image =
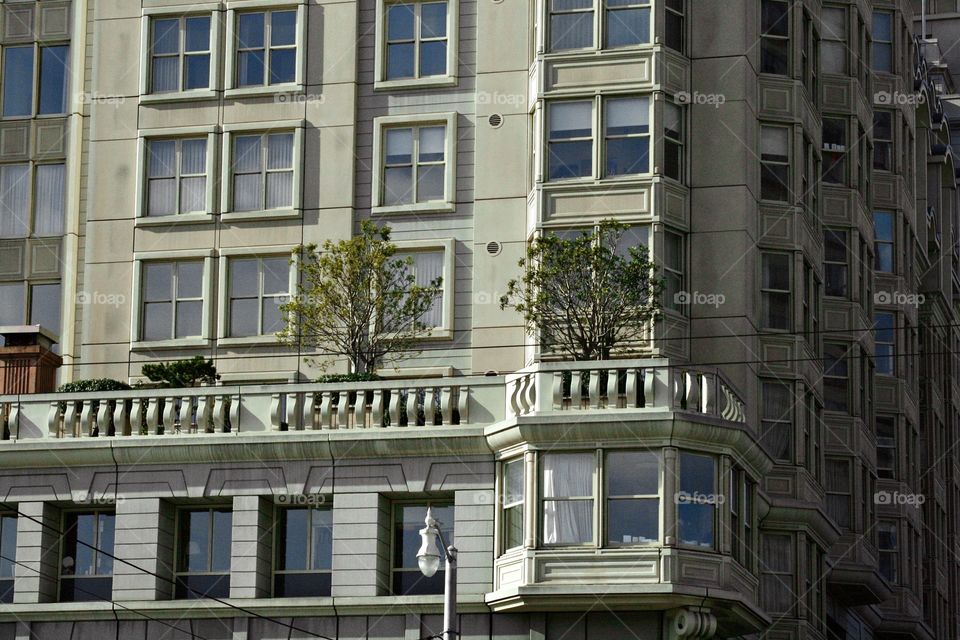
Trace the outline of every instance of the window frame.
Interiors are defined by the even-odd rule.
[[[847,45],[850,29],[850,12],[845,5],[824,5],[823,12],[829,10],[842,12],[843,21],[841,34],[834,34],[826,28],[826,24],[821,13],[820,45],[821,49],[820,56],[821,72],[831,75],[848,78],[851,74],[850,51]],[[842,71],[827,71],[822,69],[824,62],[827,58],[823,49],[830,45],[839,46],[842,52]]]
[[[400,257],[417,252],[431,252],[442,251],[443,257],[442,290],[440,300],[442,306],[441,315],[442,321],[439,326],[429,328],[425,335],[421,336],[418,340],[448,340],[453,338],[454,332],[456,260],[456,242],[454,238],[442,238],[440,239],[410,240],[399,240],[394,242],[396,249],[396,256]]]
[[[141,103],[154,103],[217,99],[220,81],[222,42],[222,8],[219,3],[207,2],[188,6],[155,8],[146,8],[142,9],[141,28],[141,39],[139,91]],[[208,84],[207,88],[154,93],[151,86],[152,64],[152,25],[154,20],[181,18],[181,34],[185,18],[205,16],[209,15],[211,21],[209,47],[210,64]],[[183,58],[184,52],[180,51],[178,55]],[[182,66],[181,69],[181,87],[182,85]]]
[[[899,374],[897,352],[898,352],[897,315],[894,311],[878,310],[874,312],[874,327],[873,325],[875,373],[881,375],[897,376]],[[881,316],[887,317],[890,321],[889,328],[883,328],[879,326]],[[881,332],[889,332],[891,340],[881,340]],[[885,367],[881,369],[880,363],[884,360],[889,360],[889,370]],[[887,347],[890,352],[881,354],[881,347]]]
[[[260,221],[302,217],[303,207],[303,178],[305,169],[304,156],[304,131],[306,124],[304,120],[284,120],[268,123],[253,123],[224,126],[221,149],[220,182],[220,219],[225,222],[246,221]],[[292,164],[292,195],[290,207],[236,211],[234,207],[234,182],[233,157],[234,137],[254,135],[266,136],[285,133],[293,133]],[[266,180],[266,153],[261,145],[261,174],[265,186]],[[264,188],[261,201],[266,205],[266,189]]]
[[[824,372],[823,376],[825,384],[829,379],[839,386],[842,380],[845,396],[845,408],[831,408],[826,405],[827,394],[824,390],[824,403],[823,410],[828,411],[849,414],[851,409],[851,362],[850,351],[851,347],[850,343],[824,341],[823,349]],[[833,347],[839,356],[833,366],[828,366],[828,360],[834,358],[829,352]],[[841,366],[844,372],[842,375],[833,373]]]
[[[454,112],[396,116],[383,116],[374,119],[374,131],[372,165],[371,213],[375,215],[421,213],[451,213],[455,211],[457,199],[457,171],[458,159],[457,152],[458,114]],[[445,127],[445,167],[444,200],[384,205],[383,195],[386,145],[385,138],[387,129],[419,128],[439,125]]]
[[[278,595],[278,580],[279,576],[294,575],[304,575],[309,576],[328,575],[332,584],[333,536],[332,532],[333,526],[332,522],[333,510],[332,503],[323,503],[325,504],[277,506],[274,512],[274,534],[273,557],[271,565],[271,595],[275,598],[308,597],[327,597],[331,595],[329,587],[325,593],[306,596],[300,596]],[[330,569],[279,569],[280,561],[286,549],[286,541],[282,539],[281,534],[288,529],[286,523],[281,525],[283,514],[295,509],[303,509],[307,511],[309,519],[307,527],[308,535],[314,528],[313,516],[315,511],[326,511],[330,513],[331,525]],[[312,547],[308,539],[306,554],[307,552],[306,564],[310,566],[313,552]]]
[[[897,274],[897,268],[898,264],[896,246],[897,248],[897,221],[898,217],[896,211],[880,209],[873,211],[874,233],[874,271],[878,273]],[[882,238],[878,230],[877,220],[878,216],[889,216],[890,224],[890,239]],[[890,248],[890,269],[882,268],[881,262],[881,247],[888,247]]]
[[[873,9],[871,18],[870,41],[870,53],[871,57],[870,62],[870,70],[872,73],[897,74],[897,54],[896,47],[897,25],[896,12],[877,7]],[[875,30],[873,26],[879,13],[889,17],[890,21],[890,40],[880,40],[875,35]],[[878,69],[876,65],[877,63],[877,52],[880,47],[886,47],[889,51],[889,69]]]
[[[208,542],[207,557],[208,565],[212,565],[212,557],[211,552],[214,545],[223,541],[217,540],[213,534],[214,528],[214,518],[211,513],[218,511],[229,513],[231,518],[230,528],[231,532],[230,546],[232,547],[233,541],[234,509],[231,503],[205,505],[178,505],[175,511],[173,559],[174,600],[203,600],[212,596],[201,596],[196,594],[179,597],[182,577],[199,576],[226,576],[227,596],[213,596],[217,597],[229,597],[232,576],[232,572],[229,568],[225,573],[218,571],[191,571],[180,568],[185,541],[181,533],[183,529],[183,518],[185,514],[196,512],[207,512],[211,514],[208,525]],[[184,592],[188,591],[184,585]]]
[[[795,394],[791,380],[784,380],[773,378],[760,378],[761,390],[761,401],[760,422],[761,426],[759,434],[760,439],[765,445],[765,449],[775,462],[783,464],[793,464],[797,458],[796,429]],[[780,387],[786,392],[790,406],[787,413],[776,417],[766,416],[766,398],[768,391],[768,387]],[[767,446],[765,441],[767,434],[774,430],[784,428],[787,432],[787,453],[785,457],[775,456],[773,451]]]
[[[307,7],[306,0],[293,0],[276,4],[261,0],[227,0],[226,5],[226,49],[224,65],[224,98],[244,96],[267,95],[301,91],[306,83],[306,62],[308,50],[306,32]],[[264,85],[239,86],[236,76],[238,48],[238,14],[247,13],[272,13],[292,10],[296,12],[296,31],[294,45],[283,45],[284,48],[291,48],[296,52],[294,81],[269,85],[269,60],[264,60]],[[271,48],[265,39],[264,46],[265,50]]]
[[[635,548],[648,548],[662,545],[665,533],[664,482],[666,470],[663,449],[609,448],[601,448],[600,453],[601,464],[598,470],[599,480],[599,495],[594,509],[602,509],[602,517],[600,533],[596,542],[601,548],[610,549]],[[656,477],[657,489],[656,493],[626,495],[612,494],[609,490],[608,458],[610,454],[629,453],[649,454],[655,456],[657,464]],[[657,510],[657,538],[652,541],[615,542],[610,539],[610,501],[636,502],[641,501],[655,501]]]
[[[104,582],[109,578],[112,592],[112,588],[114,572],[107,574],[95,573],[88,576],[80,576],[63,573],[63,561],[66,556],[68,539],[68,532],[67,521],[70,516],[91,515],[96,517],[95,523],[99,523],[102,516],[112,516],[114,521],[114,536],[116,532],[116,512],[114,508],[94,508],[90,509],[72,508],[60,512],[60,530],[63,532],[59,546],[59,561],[57,567],[57,602],[95,602],[110,601],[110,595],[106,599],[98,598],[79,598],[65,599],[64,594],[64,588],[67,583],[82,584],[82,580],[100,580]],[[108,551],[104,549],[100,539],[100,530],[98,525],[94,531],[94,541],[90,546],[94,547],[91,551],[95,554],[94,563],[97,563],[96,557],[105,554],[111,557],[115,552],[116,539],[114,537],[114,547]],[[110,558],[111,568],[115,570],[115,562]],[[81,546],[80,541],[76,540],[76,545]],[[93,595],[91,592],[85,595]]]
[[[823,262],[824,274],[823,293],[825,297],[848,300],[851,298],[852,287],[851,282],[851,267],[850,228],[823,227],[824,241],[824,253]],[[829,259],[827,255],[827,238],[831,234],[837,241],[843,242],[845,257],[844,261]],[[844,273],[844,293],[831,293],[829,274],[834,268]]]
[[[16,594],[15,581],[16,575],[18,528],[18,515],[16,511],[0,511],[0,552],[6,559],[0,560],[0,564],[8,564],[12,573],[9,577],[0,575],[0,604],[12,604]],[[13,531],[13,546],[12,553],[4,553],[3,542],[6,538],[5,533],[12,522]]]
[[[252,336],[235,337],[230,335],[230,261],[237,258],[275,258],[283,256],[293,260],[288,276],[288,297],[296,294],[297,290],[300,256],[294,245],[284,247],[270,246],[232,247],[220,249],[218,259],[218,290],[220,294],[218,300],[217,329],[217,344],[223,346],[260,345],[278,344],[274,334],[267,334]]]
[[[761,122],[759,139],[760,147],[757,156],[760,162],[760,180],[759,199],[764,202],[779,203],[785,205],[792,205],[793,193],[794,189],[792,164],[794,142],[793,137],[793,127],[785,125]],[[786,133],[785,162],[778,159],[765,159],[763,151],[763,140],[764,130],[780,130]],[[785,198],[781,199],[764,196],[764,175],[767,170],[767,166],[780,167],[786,172],[786,184],[782,185],[786,191]],[[770,176],[777,177],[776,172],[770,170]]]
[[[850,124],[848,116],[823,115],[822,118],[824,131],[828,120],[834,123],[843,125],[843,135],[844,143],[840,145],[833,143],[827,143],[824,138],[821,142],[821,171],[820,182],[826,185],[845,187],[850,186],[850,168],[849,157],[851,148],[850,141]],[[839,182],[827,178],[835,169],[841,174]],[[831,163],[827,160],[833,156],[835,160]]]
[[[138,135],[138,145],[136,207],[135,226],[160,226],[195,223],[211,223],[216,213],[216,185],[220,177],[218,137],[219,128],[215,126],[198,126],[196,127],[181,127],[165,129],[151,129],[141,130]],[[206,166],[205,211],[150,216],[148,211],[149,203],[149,142],[157,140],[176,140],[178,144],[178,159],[180,145],[183,139],[197,139],[206,136]],[[178,209],[179,207],[180,179],[178,165],[177,172]]]
[[[36,35],[22,42],[11,41],[0,46],[0,121],[9,122],[35,119],[64,118],[70,113],[73,99],[72,92],[72,81],[73,47],[70,39],[54,38],[47,39]],[[4,101],[6,94],[6,83],[3,71],[6,65],[8,49],[19,49],[28,47],[32,49],[32,68],[30,104],[30,113],[21,115],[3,115]],[[56,113],[40,113],[42,78],[42,50],[55,47],[66,47],[68,58],[64,66],[64,110]]]
[[[27,201],[27,231],[25,235],[10,236],[0,235],[0,241],[13,240],[46,239],[58,239],[65,236],[67,227],[68,192],[71,164],[67,159],[31,159],[0,163],[0,168],[11,167],[26,167],[28,188]],[[63,192],[62,197],[63,207],[60,220],[61,233],[50,235],[38,235],[36,231],[37,219],[38,190],[37,186],[38,168],[44,166],[63,166]]]
[[[497,516],[498,520],[498,557],[525,547],[528,535],[527,528],[527,507],[528,497],[527,493],[528,477],[526,453],[499,461],[498,487],[499,507]],[[510,510],[519,510],[519,517],[521,525],[521,532],[519,544],[510,545],[508,541],[508,519],[506,514]],[[521,486],[518,491],[509,485],[507,468],[512,465],[520,465]],[[512,501],[508,500],[508,493],[512,495],[519,494],[520,498]]]
[[[794,296],[796,279],[794,275],[795,267],[793,254],[787,252],[762,250],[760,254],[760,277],[758,282],[761,302],[760,318],[760,326],[764,331],[779,332],[792,332],[795,322],[795,300]],[[764,285],[764,277],[765,265],[767,257],[772,258],[782,258],[786,260],[787,276],[789,283],[789,289],[778,289]],[[766,296],[787,296],[787,315],[785,327],[775,327],[768,323],[763,307],[763,301]]]
[[[459,0],[447,0],[447,58],[446,65],[447,73],[443,75],[419,77],[419,65],[415,63],[416,77],[391,79],[387,78],[387,5],[393,4],[430,2],[435,0],[377,0],[375,12],[375,24],[374,91],[436,87],[455,86],[459,84]],[[414,43],[419,46],[420,41],[418,35]],[[419,48],[415,60],[419,61]]]
[[[759,72],[763,74],[785,77],[793,77],[792,65],[793,61],[792,40],[792,17],[791,13],[793,5],[786,0],[761,0],[758,16],[759,23],[758,27],[759,41],[759,50],[760,62],[758,66]],[[786,5],[786,17],[787,25],[786,29],[787,35],[785,36],[764,32],[763,25],[763,5],[767,2]],[[787,53],[785,74],[775,71],[769,71],[764,68],[764,49],[768,40],[781,42],[785,41]]]
[[[897,168],[896,141],[896,112],[892,110],[878,108],[873,111],[874,122],[873,127],[873,135],[874,139],[873,150],[872,167],[873,171],[895,172]],[[877,117],[889,117],[889,138],[880,138],[881,127],[877,123]],[[887,166],[878,166],[878,161],[881,149],[886,149]]]
[[[190,250],[134,253],[133,286],[133,297],[130,341],[132,350],[148,350],[166,348],[197,347],[208,347],[212,334],[213,305],[214,293],[213,283],[214,265],[214,250]],[[144,297],[142,288],[145,283],[143,275],[145,265],[149,263],[178,262],[183,261],[203,261],[201,337],[175,338],[160,340],[143,340],[142,326]]]
[[[401,558],[401,566],[397,566],[396,548],[398,529],[397,508],[403,506],[425,506],[429,509],[433,507],[440,508],[450,508],[454,514],[454,521],[450,523],[439,521],[445,529],[449,524],[452,532],[448,539],[444,540],[448,546],[455,544],[457,535],[456,510],[456,504],[453,497],[445,498],[426,497],[422,499],[411,499],[391,500],[390,505],[390,519],[389,523],[390,537],[388,573],[388,589],[391,596],[415,595],[442,595],[442,590],[437,594],[398,594],[394,588],[395,582],[395,574],[400,573],[411,573],[420,574],[420,568],[413,568],[403,567]],[[442,557],[440,566],[434,577],[444,575],[446,569]]]
[[[546,56],[565,56],[604,51],[616,52],[640,49],[654,45],[654,34],[656,22],[656,9],[653,0],[632,0],[631,4],[612,8],[607,6],[604,0],[591,0],[591,7],[587,9],[562,11],[553,11],[549,0],[544,3],[542,20],[543,28],[543,50]],[[615,12],[623,9],[646,9],[648,13],[648,33],[645,41],[626,45],[612,46],[607,45],[609,31],[608,19],[611,12]],[[552,17],[557,14],[561,15],[572,13],[591,13],[591,45],[583,47],[555,49],[552,43],[553,22]],[[664,11],[676,14],[676,11],[664,5]]]

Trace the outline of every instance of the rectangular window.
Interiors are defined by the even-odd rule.
[[[895,273],[895,242],[896,222],[895,213],[888,211],[874,211],[875,246],[875,268],[877,272]]]
[[[684,147],[684,112],[682,108],[669,102],[664,102],[664,175],[680,182],[684,181],[684,171],[685,155],[683,151]]]
[[[332,547],[333,543],[332,526],[332,509],[328,507],[291,507],[278,510],[276,568],[274,574],[274,597],[324,597],[331,595]]]
[[[38,324],[49,330],[55,335],[60,335],[61,305],[61,283],[30,284],[30,312],[28,321],[30,325]]]
[[[177,514],[178,524],[175,598],[180,599],[195,599],[213,597],[224,598],[229,596],[232,531],[232,511],[228,508],[206,508],[202,509],[180,509]]]
[[[664,307],[682,312],[687,308],[682,302],[682,297],[678,295],[684,291],[684,247],[683,236],[669,231],[664,231],[663,277],[665,281],[664,294]],[[646,237],[639,244],[646,246]]]
[[[877,524],[878,533],[879,571],[891,584],[899,584],[899,555],[898,528],[896,522],[882,521]]]
[[[790,129],[783,127],[763,125],[761,129],[761,199],[783,202],[789,202],[791,189],[790,178]]]
[[[874,129],[873,166],[874,170],[894,171],[894,158],[893,125],[894,119],[892,111],[875,110],[874,115]]]
[[[790,75],[790,22],[789,17],[790,7],[789,3],[783,0],[761,0],[761,72],[780,75]]]
[[[0,238],[56,237],[63,235],[65,202],[65,164],[24,164],[0,165]],[[33,172],[31,180],[31,167]]]
[[[591,176],[593,172],[593,111],[592,102],[588,101],[565,102],[550,103],[548,110],[549,129],[548,146],[548,175],[550,180],[556,180]]]
[[[823,148],[823,155],[822,166],[824,182],[835,184],[846,184],[847,176],[846,162],[847,140],[847,121],[842,118],[836,118],[824,117],[823,122],[822,140]]]
[[[876,374],[895,375],[896,371],[896,345],[895,314],[888,312],[875,312],[874,318],[875,359]]]
[[[524,540],[525,467],[523,458],[520,458],[503,463],[502,512],[501,525],[502,547],[504,551],[524,546]]]
[[[650,42],[650,24],[651,8],[649,0],[605,0],[604,5],[605,18],[603,26],[605,46],[609,48],[615,48],[642,44]],[[670,9],[668,4],[666,10],[669,17]]]
[[[849,294],[849,255],[847,241],[848,235],[846,230],[824,229],[824,260],[825,282],[825,295],[846,298]]]
[[[278,257],[231,258],[228,263],[229,293],[229,337],[270,336],[284,328],[283,315],[280,308],[288,299],[290,291],[290,262],[288,257]]]
[[[679,456],[680,475],[679,480],[678,511],[678,536],[681,544],[705,548],[712,548],[714,544],[714,533],[717,501],[716,486],[716,460],[712,457],[685,452],[681,452]]]
[[[665,0],[665,21],[664,44],[668,47],[676,51],[683,53],[685,49],[685,0]]]
[[[0,297],[4,302],[0,307],[0,326],[23,325],[25,318],[25,289],[23,283],[18,282],[16,283],[4,283],[0,284]]]
[[[876,428],[877,474],[880,479],[897,479],[898,450],[897,441],[897,418],[888,416],[876,416],[875,421]]]
[[[115,527],[115,516],[113,512],[93,511],[89,512],[67,512],[64,517],[60,573],[59,597],[61,602],[71,602],[111,600]]]
[[[894,48],[893,43],[893,13],[888,11],[874,11],[872,22],[872,54],[873,70],[878,72],[893,73]]]
[[[54,115],[66,113],[66,107],[69,49],[67,45],[40,46],[33,44],[21,46],[8,46],[3,49],[2,98],[2,117],[27,117],[35,115]],[[39,68],[35,74],[36,61],[39,60]]]
[[[386,80],[411,79],[447,75],[448,45],[448,10],[447,1],[439,2],[395,2],[386,4]]]
[[[629,98],[608,98],[604,100],[604,143],[606,176],[614,176],[644,173],[649,172],[649,159],[650,137],[649,125],[650,111],[649,97],[631,97]]]
[[[596,472],[596,456],[592,453],[551,453],[542,455],[541,462],[542,484],[542,543],[547,544],[557,544],[576,545],[589,544],[594,541],[593,521],[594,501],[594,479]]]
[[[793,551],[793,537],[788,534],[778,534],[766,533],[761,535],[761,560],[760,565],[762,606],[766,612],[786,614],[791,612],[796,604],[795,585],[795,559]]]
[[[821,68],[824,73],[843,75],[848,75],[847,16],[846,8],[836,7],[824,7],[821,16]]]
[[[201,260],[174,262],[144,262],[142,274],[141,340],[152,341],[196,337],[201,336],[202,322],[204,264]]]
[[[277,10],[273,11],[241,13],[237,15],[236,38],[236,87],[270,86],[295,82],[296,78],[297,51],[296,47],[297,33],[297,10]]]
[[[441,282],[441,287],[453,286],[453,283],[443,282],[444,262],[445,252],[441,250],[432,250],[396,254],[395,259],[403,260],[410,259],[411,263],[408,268],[408,272],[413,276],[415,285],[419,287],[428,287],[433,285],[438,278]],[[420,318],[419,322],[429,328],[441,328],[444,323],[444,314],[443,297],[442,292],[434,300],[430,309]]]
[[[232,198],[233,210],[237,212],[283,209],[293,207],[294,163],[294,132],[275,133],[240,134],[233,135],[232,162],[233,187]]]
[[[827,514],[841,529],[849,529],[852,525],[850,515],[853,509],[852,496],[852,486],[849,460],[827,458],[825,464],[825,486]]]
[[[393,549],[392,570],[392,595],[417,595],[442,594],[444,590],[445,563],[441,561],[440,568],[432,578],[426,578],[420,571],[417,556],[421,543],[420,530],[424,528],[424,522],[429,508],[442,533],[443,539],[448,546],[454,544],[455,530],[454,507],[451,503],[435,502],[424,502],[420,503],[394,503]],[[441,559],[446,556],[438,535],[436,550]]]
[[[207,137],[182,139],[155,139],[147,141],[147,202],[146,211],[148,216],[163,216],[188,213],[205,212],[207,208]]]
[[[34,78],[34,44],[24,46],[11,46],[3,48],[3,117],[19,117],[32,115],[33,108],[32,101],[32,91],[23,90],[27,87],[33,88]]]
[[[649,43],[651,30],[651,0],[549,0],[549,39],[550,51],[556,52],[569,50],[593,48],[595,40],[595,29],[599,29],[601,46],[611,49]],[[601,24],[594,26],[595,15],[603,15]],[[671,10],[668,5],[668,31]],[[673,5],[680,4],[674,0]]]
[[[824,343],[824,409],[830,411],[849,412],[849,372],[847,350],[846,345],[839,343]]]
[[[778,253],[762,253],[761,303],[762,329],[790,330],[792,323],[791,280],[790,255]]]
[[[211,52],[211,17],[207,15],[154,18],[150,24],[151,31],[150,56],[151,69],[149,89],[151,93],[167,93],[209,88],[210,84]]]
[[[614,451],[606,454],[606,502],[607,536],[609,545],[657,544],[660,539],[659,515],[660,511],[660,457],[657,453],[648,451]]]
[[[13,513],[1,513],[0,518],[0,604],[9,604],[13,602],[15,590],[15,577],[17,537],[17,516]]]
[[[794,402],[789,385],[781,382],[771,381],[762,381],[762,403],[763,410],[761,428],[761,441],[771,457],[778,462],[789,463],[793,462],[793,442],[794,438],[793,419],[793,408]]]
[[[392,127],[384,130],[384,147],[381,202],[386,206],[448,201],[451,194],[446,193],[447,171],[447,126],[433,124],[419,127]]]
[[[594,17],[595,13],[594,0],[550,0],[550,50],[555,51],[589,48],[594,46]]]

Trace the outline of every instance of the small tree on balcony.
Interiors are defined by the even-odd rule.
[[[530,334],[539,334],[544,348],[578,360],[608,359],[616,347],[634,342],[642,336],[659,310],[663,283],[644,246],[619,247],[627,226],[613,221],[603,221],[591,231],[572,239],[548,233],[536,239],[528,246],[526,258],[519,263],[524,270],[523,276],[508,283],[507,292],[500,300],[501,308],[513,308],[523,316]]]
[[[315,347],[326,355],[347,357],[353,374],[372,374],[379,367],[416,353],[417,340],[427,335],[430,329],[421,321],[441,294],[441,277],[419,286],[412,270],[413,258],[398,259],[396,246],[390,241],[390,228],[366,221],[361,224],[361,233],[350,239],[337,242],[327,241],[319,248],[313,245],[300,248],[298,292],[282,307],[286,326],[277,335],[281,342],[300,348]],[[318,361],[322,369],[329,363],[329,358]]]

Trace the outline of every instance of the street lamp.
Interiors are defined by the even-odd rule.
[[[444,614],[444,623],[443,640],[455,640],[458,635],[456,628],[456,571],[457,551],[454,546],[447,546],[437,522],[432,515],[432,509],[428,507],[424,528],[420,530],[422,545],[417,554],[419,568],[424,576],[429,578],[435,575],[440,566],[440,555],[437,548],[437,537],[444,552],[445,566]]]

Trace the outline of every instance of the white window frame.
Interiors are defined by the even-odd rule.
[[[190,100],[214,99],[218,97],[218,89],[220,85],[221,53],[223,49],[221,40],[223,13],[221,4],[215,2],[159,8],[143,8],[141,17],[140,78],[139,83],[140,103],[172,102]],[[210,14],[211,23],[210,44],[210,75],[208,88],[174,92],[151,93],[150,78],[152,70],[151,49],[151,28],[154,19],[166,19],[178,17],[198,17]]]
[[[297,278],[299,263],[299,254],[294,254],[295,245],[287,246],[266,246],[223,248],[219,250],[218,289],[220,293],[218,302],[217,343],[222,346],[261,345],[274,345],[279,344],[275,336],[271,335],[263,335],[240,337],[230,337],[230,311],[229,266],[230,260],[240,257],[248,257],[265,258],[278,257],[293,258],[294,264],[290,265],[288,280],[288,295],[297,295]]]
[[[412,89],[428,87],[453,86],[458,85],[459,35],[459,0],[447,0],[447,75],[388,80],[386,76],[387,70],[386,58],[387,52],[386,39],[387,35],[386,20],[386,5],[394,3],[389,0],[377,0],[375,19],[376,23],[376,37],[374,67],[374,91],[411,88]],[[411,2],[430,1],[428,0],[407,0]]]
[[[303,153],[303,132],[306,125],[304,120],[289,120],[266,123],[251,123],[225,126],[221,151],[222,156],[221,185],[221,219],[225,221],[266,220],[299,217],[302,213],[302,184],[304,168]],[[293,190],[291,207],[287,208],[236,212],[233,208],[233,181],[232,158],[233,137],[237,135],[261,133],[267,134],[293,132]]]
[[[305,86],[307,49],[306,29],[307,13],[306,0],[295,0],[276,4],[263,0],[236,0],[226,2],[226,15],[224,77],[225,97],[232,97],[256,95],[269,95],[301,90]],[[269,11],[296,10],[297,20],[295,46],[296,56],[294,81],[280,84],[238,87],[235,79],[237,48],[237,13]]]
[[[418,252],[443,251],[443,265],[441,302],[443,306],[441,314],[442,321],[440,326],[431,328],[427,334],[420,339],[425,340],[447,340],[453,338],[455,309],[455,274],[456,270],[455,239],[451,238],[437,239],[413,240],[404,241],[400,240],[394,241],[398,255]]]
[[[457,112],[400,116],[387,116],[375,118],[373,147],[371,207],[374,215],[394,213],[417,213],[454,212],[456,204],[457,145]],[[390,205],[384,205],[382,196],[384,164],[384,139],[386,128],[421,127],[430,125],[445,125],[445,164],[444,199],[430,202]]]
[[[134,253],[134,260],[130,338],[132,350],[193,347],[208,347],[212,335],[213,301],[214,297],[213,276],[215,266],[214,249],[202,250],[165,251]],[[142,289],[143,281],[143,268],[146,263],[158,262],[198,260],[203,259],[203,267],[201,333],[200,338],[177,338],[154,341],[146,341],[141,338],[141,331],[143,295]]]
[[[218,154],[218,142],[219,126],[197,126],[160,129],[147,129],[138,131],[136,207],[135,226],[160,226],[187,223],[208,223],[213,221],[213,217],[216,212],[215,187],[219,177]],[[206,211],[162,216],[148,216],[148,142],[153,139],[198,138],[206,134],[207,143],[206,156],[207,169],[206,178]]]

